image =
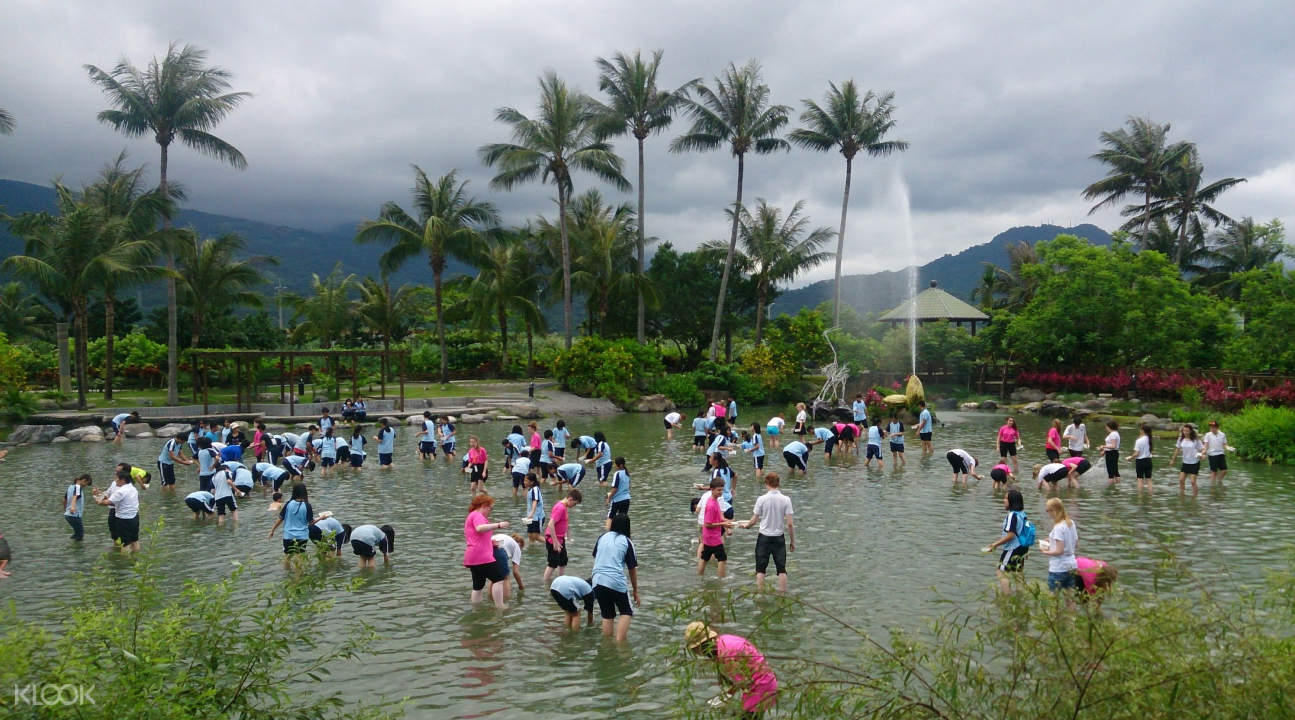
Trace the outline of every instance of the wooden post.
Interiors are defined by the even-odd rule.
[[[290,408],[289,415],[295,415],[295,381],[296,383],[294,364],[294,354],[290,353],[288,355],[288,395]]]
[[[193,381],[191,390],[192,402],[196,403],[199,384],[199,373],[198,360],[192,357],[190,358]]]
[[[284,357],[280,354],[279,358],[280,376],[280,405],[285,402],[284,378],[284,374],[286,370]]]

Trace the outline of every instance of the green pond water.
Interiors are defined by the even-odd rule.
[[[313,631],[324,637],[339,637],[360,618],[372,624],[381,637],[358,662],[337,669],[325,687],[358,699],[408,697],[408,717],[549,717],[664,716],[673,708],[672,681],[659,651],[680,641],[684,622],[667,619],[665,607],[702,588],[718,601],[727,590],[752,584],[755,531],[735,531],[727,580],[696,577],[692,544],[697,526],[687,507],[703,474],[687,428],[667,443],[659,416],[623,415],[609,418],[571,418],[569,424],[578,435],[604,430],[616,455],[626,455],[633,480],[632,520],[642,596],[626,646],[605,641],[596,628],[564,633],[561,614],[541,584],[545,548],[527,545],[522,568],[530,587],[505,610],[469,607],[470,575],[461,565],[467,477],[440,461],[426,465],[416,458],[416,433],[403,427],[397,442],[396,470],[307,477],[312,505],[352,525],[393,523],[399,533],[393,565],[363,572],[368,582],[353,594],[340,588],[359,572],[349,549],[333,572],[338,584],[335,609]],[[953,488],[945,451],[962,446],[991,466],[1000,414],[944,412],[935,436],[936,455],[923,459],[912,436],[906,468],[863,469],[861,458],[839,456],[827,467],[814,451],[808,476],[783,482],[795,506],[797,550],[789,556],[790,592],[839,613],[857,627],[880,633],[894,625],[918,630],[947,607],[938,600],[978,598],[992,581],[995,558],[977,550],[999,534],[1002,499],[987,483]],[[1109,489],[1100,463],[1083,478],[1083,488],[1062,493],[1079,528],[1081,553],[1117,564],[1125,585],[1149,589],[1157,559],[1153,538],[1170,536],[1174,550],[1222,589],[1258,584],[1278,555],[1254,551],[1257,542],[1276,547],[1295,543],[1289,509],[1295,496],[1288,470],[1234,460],[1225,487],[1180,495],[1164,441],[1156,450],[1156,493],[1138,496],[1129,467],[1123,484]],[[118,460],[152,467],[162,440],[129,438],[122,446],[76,443],[16,448],[0,467],[0,528],[13,549],[12,577],[0,582],[0,601],[14,601],[23,616],[48,619],[61,602],[76,598],[79,571],[106,563],[124,572],[127,560],[107,556],[106,508],[86,505],[87,541],[74,545],[59,510],[63,490],[74,473],[90,472],[101,487]],[[229,571],[233,560],[254,561],[253,577],[271,580],[281,575],[281,543],[264,537],[273,520],[259,496],[243,499],[239,525],[195,524],[182,498],[197,487],[196,472],[185,467],[175,496],[141,491],[141,516],[145,525],[164,517],[165,566],[176,580],[218,578]],[[757,638],[769,654],[848,651],[844,638],[820,619],[797,614]],[[590,553],[604,519],[603,493],[587,478],[587,502],[571,512],[571,571],[589,577]],[[459,427],[460,449],[476,433],[490,451],[497,503],[491,519],[517,521],[525,510],[504,485],[497,449],[511,422]],[[738,519],[744,519],[761,490],[746,455],[736,455]],[[1024,442],[1022,471],[1043,459],[1044,421],[1027,416],[1020,421]],[[765,603],[743,601],[727,631],[745,634],[768,610]],[[1041,494],[1026,482],[1026,508],[1044,535],[1049,528]],[[1046,562],[1035,554],[1026,564],[1029,577],[1045,578]],[[772,410],[745,411],[742,421],[767,420]],[[771,450],[768,468],[784,470],[779,451]],[[1125,453],[1135,437],[1124,431]],[[558,498],[546,487],[546,505]]]

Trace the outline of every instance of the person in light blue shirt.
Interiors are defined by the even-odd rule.
[[[556,603],[567,614],[563,624],[567,629],[580,630],[580,616],[579,605],[583,604],[588,616],[588,625],[593,626],[594,589],[590,583],[573,575],[563,575],[554,579],[550,585],[550,592]]]
[[[185,503],[194,514],[195,521],[205,518],[215,513],[215,500],[212,493],[205,491],[196,491],[186,496]]]
[[[837,436],[834,431],[826,427],[813,427],[813,433],[819,442],[822,442],[824,446],[824,458],[830,460],[832,453],[837,441]]]
[[[904,425],[900,420],[897,415],[892,414],[887,427],[887,432],[889,439],[889,446],[893,461],[898,462],[901,466],[907,464],[904,456],[905,444],[905,429]]]
[[[529,473],[525,479],[526,493],[526,505],[527,509],[525,519],[527,523],[527,533],[531,542],[536,543],[541,541],[541,534],[546,516],[543,496],[539,480],[534,473]]]
[[[436,459],[436,438],[437,424],[432,418],[430,411],[424,411],[422,424],[423,432],[419,439],[419,455],[421,460]]]
[[[920,410],[917,430],[921,441],[923,455],[929,454],[933,453],[932,438],[933,418],[924,400],[918,403]]]
[[[396,433],[395,429],[390,426],[387,418],[383,418],[379,421],[381,425],[375,438],[378,446],[379,461],[380,469],[387,470],[391,469],[394,451],[394,438]]]
[[[238,519],[237,508],[235,497],[236,489],[234,485],[234,473],[222,467],[212,477],[212,494],[215,502],[218,524],[223,524],[226,513],[230,514],[232,521],[236,523]]]
[[[212,440],[204,435],[198,439],[198,451],[195,457],[198,464],[199,490],[212,491],[212,476],[215,472],[220,453],[212,448]]]
[[[851,407],[853,421],[857,424],[865,422],[867,418],[867,406],[862,393],[857,393]]]
[[[597,445],[598,441],[592,436],[580,436],[570,442],[571,449],[580,451],[577,456],[582,452],[585,460],[593,459],[594,449]]]
[[[570,432],[567,428],[564,420],[558,420],[553,430],[553,435],[555,462],[560,462],[564,457],[565,453],[565,449],[571,436]]]
[[[350,527],[343,524],[334,517],[331,512],[325,511],[313,520],[309,528],[309,537],[312,542],[325,544],[334,551],[336,556],[340,558],[342,547],[348,543]]]
[[[337,441],[334,435],[331,425],[319,440],[318,453],[320,459],[321,473],[321,477],[326,477],[330,475],[337,462]]]
[[[278,492],[284,480],[290,474],[284,469],[267,462],[258,462],[253,468],[253,476],[254,480],[259,481],[263,486],[271,483],[274,492]]]
[[[598,538],[593,551],[594,561],[592,583],[602,619],[602,631],[605,636],[614,636],[618,642],[624,642],[628,634],[634,606],[639,603],[637,576],[637,561],[633,544],[630,538],[630,521],[628,515],[620,514],[611,518],[610,529]]]
[[[114,434],[113,442],[120,443],[124,435],[125,429],[125,425],[131,422],[140,423],[140,416],[138,412],[131,412],[129,413],[122,413],[118,414],[111,419],[111,427]]]
[[[755,468],[755,475],[758,480],[763,478],[765,455],[765,450],[759,423],[753,423],[750,428],[750,432],[745,435],[745,440],[740,446],[743,451],[750,453],[753,459]]]
[[[322,410],[322,414],[318,424],[321,433],[326,431],[334,427],[334,419],[331,417],[329,408],[325,407]]]
[[[364,432],[363,426],[357,423],[353,429],[353,434],[349,442],[349,458],[350,466],[355,469],[361,469],[366,457],[365,446],[367,441]]]
[[[316,467],[314,461],[302,456],[293,454],[285,456],[283,463],[283,467],[292,478],[304,478],[304,471],[312,470]]]
[[[456,442],[456,429],[449,416],[443,416],[442,421],[438,427],[438,433],[440,437],[441,447],[447,463],[454,461]]]
[[[245,495],[253,489],[255,482],[251,470],[240,463],[226,463],[226,469],[232,474],[233,482],[235,489]]]
[[[540,448],[540,453],[539,462],[541,479],[548,480],[555,470],[556,464],[554,458],[554,453],[556,449],[556,444],[553,438],[553,431],[550,429],[545,429]]]
[[[818,440],[806,442],[796,440],[786,444],[783,448],[783,455],[789,470],[789,477],[794,475],[798,469],[803,476],[807,470],[807,463],[812,445],[817,444]]]
[[[727,414],[726,421],[730,426],[737,427],[738,407],[734,398],[728,397]]]
[[[389,554],[394,552],[395,529],[390,525],[378,526],[367,524],[353,528],[350,533],[350,540],[353,552],[359,559],[359,565],[360,569],[376,567],[376,553],[381,552],[385,563],[390,563]]]
[[[73,531],[71,539],[75,541],[82,541],[84,537],[83,521],[84,499],[85,488],[92,486],[92,480],[89,474],[83,474],[75,478],[65,491],[64,510],[63,515]]]
[[[608,511],[606,528],[610,529],[611,517],[620,514],[628,515],[631,497],[630,490],[630,478],[624,457],[617,457],[614,462],[616,470],[611,480],[611,489],[607,494]],[[600,485],[607,485],[604,480]]]
[[[283,530],[283,551],[286,556],[305,553],[309,539],[309,525],[315,514],[309,502],[307,490],[304,483],[293,484],[291,499],[280,508],[279,516],[267,537],[271,539],[282,524]]]
[[[597,431],[594,435],[595,445],[587,462],[594,462],[598,481],[601,485],[606,482],[612,468],[613,462],[612,451],[602,431]]]
[[[559,492],[561,495],[564,483],[569,483],[572,488],[578,486],[583,479],[586,471],[583,465],[579,463],[574,462],[561,464],[556,470]]]
[[[708,420],[705,415],[705,411],[699,411],[697,415],[692,421],[693,435],[693,447],[694,451],[703,451],[707,448],[706,438],[708,431]]]
[[[173,490],[176,482],[175,473],[175,466],[177,462],[184,465],[192,464],[192,461],[183,457],[182,452],[184,445],[178,437],[172,437],[165,442],[158,458],[159,475],[162,479],[162,490]]]

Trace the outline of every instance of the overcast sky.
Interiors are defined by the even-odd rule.
[[[846,274],[898,268],[983,242],[1013,225],[1095,223],[1111,230],[1120,223],[1112,212],[1090,216],[1079,191],[1105,172],[1091,159],[1099,134],[1135,114],[1173,124],[1171,138],[1197,142],[1210,180],[1240,175],[1249,181],[1226,194],[1219,206],[1233,216],[1295,220],[1295,12],[1286,2],[957,2],[864,3],[833,0],[772,2],[432,2],[427,0],[203,3],[6,0],[6,37],[0,45],[0,105],[16,117],[17,132],[0,138],[0,177],[45,184],[55,177],[79,186],[124,147],[155,175],[158,147],[148,138],[125,138],[94,119],[107,102],[82,68],[86,62],[108,69],[124,56],[141,68],[175,39],[207,49],[209,62],[233,73],[233,88],[255,94],[215,131],[244,152],[250,167],[240,172],[177,144],[170,154],[170,177],[185,184],[195,209],[317,229],[372,217],[385,199],[407,203],[413,162],[434,176],[459,167],[476,193],[497,203],[510,223],[554,210],[552,185],[494,193],[476,151],[483,143],[510,141],[508,130],[492,118],[501,105],[534,115],[539,73],[550,68],[576,88],[597,93],[595,58],[621,51],[664,49],[662,81],[671,86],[697,76],[710,83],[729,61],[760,60],[774,101],[801,110],[802,98],[821,99],[829,82],[854,78],[863,88],[896,92],[896,138],[911,142],[910,150],[894,158],[857,161],[844,265]],[[728,234],[722,211],[734,194],[736,163],[726,151],[671,156],[664,148],[687,124],[681,120],[649,142],[647,232],[685,249]],[[748,159],[745,196],[787,206],[802,198],[813,223],[837,227],[844,167],[840,154],[797,151]],[[904,182],[912,203],[913,250],[904,239]],[[627,176],[633,176],[633,145],[621,142]],[[796,284],[831,276],[827,265]],[[596,185],[592,178],[576,176],[577,192]]]

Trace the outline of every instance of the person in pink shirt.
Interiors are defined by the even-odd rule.
[[[531,432],[529,443],[529,451],[532,467],[539,467],[541,454],[540,450],[543,442],[543,438],[538,430],[538,425],[534,420],[527,425]]]
[[[993,482],[993,489],[995,490],[1007,488],[1009,484],[1015,481],[1015,475],[1012,468],[1004,463],[1000,462],[990,470],[990,476]]]
[[[833,428],[838,437],[838,443],[844,453],[857,454],[857,438],[859,437],[860,431],[857,425],[837,422],[833,424]]]
[[[1047,432],[1045,444],[1045,453],[1051,463],[1059,462],[1062,443],[1061,431],[1062,423],[1059,418],[1054,418],[1051,426]]]
[[[577,489],[573,488],[568,491],[567,497],[554,504],[544,531],[547,554],[547,563],[544,575],[544,583],[548,584],[555,571],[557,576],[564,575],[568,560],[566,544],[568,536],[568,510],[582,502],[582,493]]]
[[[999,428],[997,441],[1000,458],[1000,463],[1006,464],[1010,458],[1013,473],[1019,472],[1017,457],[1017,446],[1019,438],[1019,433],[1014,417],[1008,417],[1003,425]]]
[[[1079,587],[1083,593],[1093,596],[1099,608],[1104,594],[1112,587],[1118,574],[1115,568],[1100,560],[1096,560],[1085,557],[1076,557],[1077,568],[1076,572],[1079,582]]]
[[[777,678],[758,649],[748,640],[739,636],[727,634],[718,634],[703,622],[696,621],[689,624],[685,630],[685,644],[690,653],[715,659],[724,694],[719,697],[724,699],[736,692],[741,692],[741,704],[743,712],[751,716],[758,716],[773,706],[777,699],[778,685]]]
[[[470,473],[470,487],[472,493],[485,492],[484,486],[488,476],[488,454],[485,448],[481,446],[476,436],[469,436],[469,448],[465,456],[465,463],[461,472]]]
[[[490,522],[488,516],[494,505],[494,498],[483,493],[472,498],[464,525],[466,547],[462,563],[471,572],[472,578],[471,602],[475,605],[482,600],[482,592],[487,581],[493,582],[491,593],[496,607],[504,607],[505,576],[501,573],[495,557],[492,536],[497,530],[510,528],[508,521]]]
[[[725,418],[727,414],[727,408],[725,404],[717,401],[712,403],[711,406],[714,417],[719,418]]]
[[[734,527],[734,522],[726,519],[721,509],[719,500],[724,491],[724,479],[716,478],[710,482],[711,500],[707,504],[704,512],[701,539],[702,547],[697,566],[697,575],[704,575],[705,569],[710,558],[714,557],[717,562],[718,578],[725,577],[727,556],[724,541],[724,530]]]
[[[1077,456],[1063,459],[1061,463],[1069,468],[1069,472],[1067,476],[1068,487],[1079,487],[1079,476],[1091,469],[1091,463],[1083,457]]]

